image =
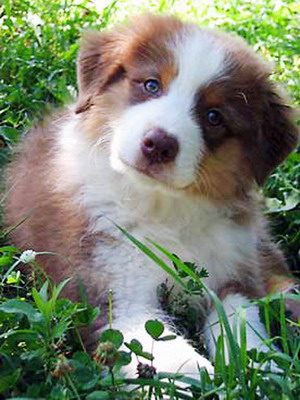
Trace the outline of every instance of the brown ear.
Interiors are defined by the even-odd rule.
[[[256,145],[251,149],[250,160],[257,184],[262,185],[270,174],[278,165],[282,163],[289,154],[297,145],[299,132],[295,120],[295,114],[293,110],[286,102],[284,98],[277,91],[275,87],[271,86],[262,95],[262,113],[259,133]]]
[[[121,77],[125,72],[121,65],[120,58],[120,40],[117,34],[107,32],[109,33],[89,33],[85,35],[81,43],[81,50],[80,50],[77,62],[77,78],[79,90],[79,94],[76,109],[76,114],[87,110],[93,103],[93,97],[97,95],[103,91],[107,85]]]

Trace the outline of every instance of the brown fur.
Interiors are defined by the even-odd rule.
[[[239,142],[237,139],[231,138],[215,151],[206,153],[199,167],[198,182],[189,188],[190,192],[197,196],[200,193],[211,200],[224,203],[237,199],[242,200],[248,200],[248,195],[250,184],[250,171],[244,161],[244,156]]]
[[[157,66],[160,65],[161,79],[163,85],[167,85],[173,74],[172,58],[169,58],[163,45],[177,31],[182,27],[182,23],[179,21],[170,17],[154,18],[150,15],[141,17],[136,19],[134,25],[122,27],[112,32],[98,33],[87,34],[82,43],[82,50],[79,55],[78,62],[78,72],[79,96],[77,104],[77,113],[85,111],[93,105],[93,99],[102,92],[105,87],[125,76],[135,75],[135,79],[141,80],[145,77],[153,76],[158,73]],[[132,72],[124,69],[124,64],[128,65],[132,67]],[[142,65],[143,75],[139,72]]]
[[[75,278],[66,286],[65,295],[74,300],[78,300],[78,285],[82,284],[89,288],[88,298],[93,302],[97,296],[101,298],[101,288],[94,287],[92,275],[88,272],[91,267],[90,262],[93,248],[96,241],[107,239],[98,234],[93,236],[87,232],[88,220],[84,213],[72,199],[76,188],[65,187],[59,192],[54,186],[56,175],[59,171],[53,169],[51,159],[55,150],[55,135],[57,131],[57,127],[67,115],[60,115],[51,122],[39,126],[32,130],[21,148],[21,153],[16,162],[12,164],[8,172],[9,178],[8,184],[9,189],[7,207],[7,223],[11,226],[17,225],[25,218],[24,222],[12,232],[11,236],[14,243],[18,245],[20,249],[33,249],[38,252],[46,251],[56,253],[52,255],[41,255],[36,258],[43,266],[48,274],[57,282],[70,277]],[[83,283],[77,280],[83,278]]]
[[[208,150],[207,158],[218,158],[220,153],[220,147],[224,146],[224,152],[228,151],[228,143],[232,142],[233,146],[226,163],[235,164],[234,168],[237,179],[244,178],[244,184],[248,183],[248,187],[252,186],[253,177],[258,184],[262,185],[271,172],[279,165],[296,146],[298,139],[298,129],[296,125],[294,112],[288,104],[287,100],[269,79],[270,71],[260,60],[243,45],[243,53],[239,48],[231,50],[229,72],[218,80],[200,91],[198,104],[195,108],[195,112],[203,127]],[[205,121],[206,113],[211,108],[215,108],[221,111],[225,121],[219,126],[213,127]],[[219,185],[220,191],[226,185]],[[206,164],[207,160],[199,167]],[[232,190],[232,194],[237,192]]]

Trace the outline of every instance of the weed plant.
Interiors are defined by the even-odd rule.
[[[20,399],[34,399],[38,398],[57,399],[208,399],[298,399],[300,395],[300,362],[299,357],[300,341],[296,334],[299,325],[286,318],[282,295],[259,300],[264,314],[267,330],[271,331],[270,322],[276,319],[280,327],[277,336],[266,341],[270,348],[268,353],[260,353],[258,348],[247,351],[245,308],[238,310],[239,325],[232,329],[220,301],[204,284],[207,272],[181,260],[176,256],[152,241],[145,245],[119,227],[129,240],[177,282],[188,296],[209,295],[217,310],[222,328],[222,334],[217,343],[217,356],[215,362],[215,374],[211,377],[205,369],[199,369],[199,377],[191,378],[178,373],[174,374],[155,370],[155,342],[173,340],[176,336],[164,334],[164,324],[159,320],[148,320],[144,328],[154,341],[150,353],[135,337],[127,344],[121,332],[114,329],[110,311],[107,321],[109,328],[100,335],[97,349],[91,354],[86,351],[80,335],[80,327],[90,326],[100,312],[86,303],[73,303],[66,299],[58,298],[68,279],[56,286],[47,279],[43,282],[39,279],[40,271],[34,259],[34,251],[19,254],[13,246],[0,247],[0,264],[4,271],[0,288],[0,361],[0,392],[5,398]],[[122,367],[130,363],[133,357],[138,359],[137,377],[129,379],[122,374]],[[23,274],[17,267],[24,262],[31,264],[31,273]],[[229,354],[229,363],[225,359],[225,347]],[[288,295],[299,301],[300,295]],[[162,256],[166,257],[170,262],[163,261]]]

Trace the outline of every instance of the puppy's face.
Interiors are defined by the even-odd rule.
[[[260,185],[271,172],[295,146],[297,139],[297,130],[291,119],[291,112],[268,79],[270,73],[267,66],[242,42],[235,38],[181,22],[169,17],[146,16],[137,20],[131,26],[109,33],[91,35],[85,40],[78,62],[79,96],[77,108],[92,139],[109,149],[110,162],[113,169],[150,185],[159,184],[172,190],[181,190],[222,200],[237,197],[246,191],[255,179]]]

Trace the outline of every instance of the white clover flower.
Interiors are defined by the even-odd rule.
[[[20,257],[20,261],[25,264],[29,263],[35,260],[36,256],[37,253],[35,251],[31,250],[27,250],[23,252]]]

